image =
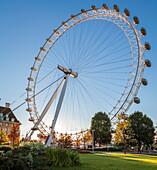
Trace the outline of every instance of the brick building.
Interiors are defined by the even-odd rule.
[[[10,104],[8,103],[7,102],[5,107],[0,106],[0,131],[2,131],[6,133],[8,135],[10,133],[10,129],[14,124],[15,126],[15,124],[19,126],[19,130],[20,128],[21,122],[20,124],[19,119],[18,121],[15,115],[14,115],[12,111],[9,107],[10,107]]]

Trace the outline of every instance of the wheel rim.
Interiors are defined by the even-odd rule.
[[[118,50],[113,52],[112,54],[110,50],[110,60],[106,50],[105,54],[107,59],[106,63],[102,62],[102,66],[106,66],[106,72],[104,75],[105,69],[96,76],[96,70],[93,71],[94,76],[90,75],[94,81],[90,80],[89,84],[93,84],[98,83],[99,76],[103,79],[105,83],[108,83],[108,87],[104,87],[112,92],[111,95],[101,89],[97,90],[97,95],[102,96],[101,92],[108,97],[115,98],[117,102],[113,104],[110,98],[110,103],[107,99],[105,102],[113,106],[109,110],[101,106],[100,109],[108,113],[112,120],[121,110],[126,112],[129,108],[133,101],[133,97],[137,95],[141,82],[141,78],[143,74],[144,68],[144,57],[143,46],[140,39],[138,32],[130,21],[125,17],[121,14],[116,12],[115,10],[98,9],[96,10],[90,10],[86,11],[86,15],[80,14],[73,16],[65,22],[57,29],[54,32],[47,40],[44,45],[41,49],[35,61],[31,71],[30,77],[34,80],[29,79],[28,88],[33,90],[27,92],[27,99],[32,98],[32,100],[28,102],[28,108],[32,108],[32,111],[29,111],[31,116],[37,121],[40,115],[37,110],[37,103],[35,97],[31,98],[36,94],[36,91],[40,91],[42,89],[38,87],[38,83],[43,79],[44,80],[44,75],[40,76],[41,73],[44,67],[46,67],[45,63],[50,59],[50,52],[53,51],[53,56],[55,60],[57,59],[55,56],[60,56],[63,54],[55,49],[60,49],[61,46],[65,46],[70,49],[70,45],[66,46],[64,42],[72,40],[71,32],[79,33],[80,28],[81,24],[85,27],[85,23],[94,21],[96,29],[100,25],[105,23],[104,29],[105,28],[110,30],[110,33],[106,34],[107,37],[112,37],[114,31],[119,33],[117,36],[120,35],[120,31],[128,44],[130,46],[128,52],[132,55],[128,55],[126,52],[122,52],[122,48],[120,51],[122,53],[115,56],[113,56],[119,52]],[[84,73],[87,80],[87,73],[88,69],[92,69],[98,67],[102,69],[100,62],[96,62],[92,55],[92,65],[81,57],[80,63],[83,65],[81,66],[74,67],[70,63],[66,64],[68,57],[65,50],[65,57],[57,60],[68,67],[74,69],[79,75],[80,80],[81,72],[79,71],[79,67],[83,69],[85,67]],[[131,69],[126,73],[130,76],[124,77],[121,72],[121,78],[116,78],[120,76],[120,75],[114,75],[113,81],[108,82],[107,79],[111,78],[111,72],[108,77],[104,78],[107,73],[109,71],[109,67],[105,65],[110,65],[112,72],[122,70],[120,71],[124,73],[126,71],[125,66]],[[120,90],[120,96],[113,97],[113,92],[119,92],[119,89],[114,90],[114,84],[116,87],[115,79],[128,79],[123,86],[123,90]],[[83,94],[83,90],[77,95],[82,95],[81,99],[82,98],[86,98],[85,103],[88,103],[88,105],[94,105],[93,98],[91,99],[89,92],[86,93],[87,99]],[[115,39],[109,38],[108,42],[112,48],[121,48],[123,46],[123,41],[118,42],[114,47]],[[48,133],[48,124],[42,121],[39,128],[42,133]],[[129,58],[124,58],[125,54],[129,56],[132,64],[123,66],[121,63],[129,61]],[[93,47],[96,43],[95,42],[91,43],[88,37],[88,43],[90,43],[88,47],[91,46],[88,50]],[[80,88],[87,89],[86,84],[81,84],[80,82]],[[81,107],[80,98],[77,102],[77,107]],[[101,110],[99,109],[92,109],[93,110],[92,114]],[[75,88],[79,85],[73,84],[69,88]],[[82,121],[81,119],[78,121],[82,122],[84,116],[83,111],[79,110],[82,112]],[[99,33],[97,34],[97,38],[102,36],[106,36]],[[68,106],[72,108],[70,112],[74,112],[74,106]],[[73,50],[75,54],[79,55],[78,51]],[[86,108],[87,112],[91,112],[90,108]],[[78,63],[79,58],[75,59],[75,63]],[[56,73],[54,79],[60,76]],[[80,125],[81,129],[85,129],[86,128]],[[103,58],[100,54],[98,59]],[[86,99],[91,100],[90,104]],[[102,32],[104,30],[100,29],[99,32]],[[50,76],[51,71],[47,72]],[[88,53],[87,59],[90,59]],[[79,131],[77,128],[73,131]],[[66,96],[65,100],[70,97]],[[105,101],[104,97],[100,98]],[[105,103],[98,102],[102,105]],[[89,128],[89,125],[87,125],[86,129]],[[110,23],[108,27],[106,23]],[[57,65],[57,61],[53,62]],[[66,129],[66,131],[70,131],[70,129]],[[87,28],[89,29],[89,25],[87,25]],[[107,49],[111,47],[106,46]],[[89,35],[95,35],[94,33]],[[83,44],[84,40],[83,38],[82,42]],[[85,54],[88,52],[84,52],[84,56]],[[104,62],[104,59],[100,60]],[[52,72],[55,72],[55,68]],[[89,32],[86,30],[87,34]],[[104,42],[101,40],[102,44]],[[120,66],[115,66],[118,64]],[[116,27],[111,26],[115,25]],[[92,116],[90,113],[90,117]],[[79,126],[78,122],[77,126]],[[94,89],[90,90],[93,91]],[[83,57],[83,51],[82,54]],[[68,113],[68,107],[67,110]]]

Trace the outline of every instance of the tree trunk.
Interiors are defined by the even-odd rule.
[[[138,146],[138,153],[141,153],[141,143],[139,141]]]
[[[126,142],[124,142],[124,154],[126,154]]]

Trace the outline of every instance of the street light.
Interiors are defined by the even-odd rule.
[[[92,133],[92,150],[94,154],[94,132],[95,130],[93,128]]]

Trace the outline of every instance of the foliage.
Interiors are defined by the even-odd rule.
[[[157,156],[153,155],[137,154],[132,154],[114,153],[107,153],[103,154],[97,153],[99,154],[80,154],[81,166],[75,167],[63,167],[57,168],[59,167],[53,167],[52,170],[156,170],[157,168],[157,160],[156,162]]]
[[[118,122],[116,130],[115,139],[115,143],[121,145],[125,146],[124,147],[124,151],[130,143],[135,142],[136,142],[135,138],[134,140],[132,134],[132,130],[130,126],[131,126],[131,122],[130,121],[126,115],[127,114],[122,113],[118,115]]]
[[[90,131],[91,130],[88,130],[83,134],[82,141],[84,144],[84,148],[85,150],[85,146],[86,142],[92,143],[92,135]]]
[[[46,150],[46,157],[48,161],[48,165],[51,166],[73,166],[80,165],[80,161],[78,153],[76,153],[72,151],[65,149],[57,148],[47,147]]]
[[[80,147],[81,142],[81,138],[80,135],[76,135],[76,141],[75,139],[76,144],[76,148],[79,149]]]
[[[2,146],[1,148],[0,146],[0,151],[3,151],[5,153],[10,150],[12,149],[9,147]]]
[[[77,152],[82,153],[90,153],[90,151],[88,150],[80,150]]]
[[[19,125],[17,124],[12,124],[14,125],[10,128],[10,132],[8,136],[9,139],[13,145],[16,144],[18,144],[20,139],[20,132]]]
[[[100,143],[99,144],[99,146],[103,144],[107,144],[110,143],[111,139],[111,123],[109,118],[107,114],[105,113],[100,112],[96,113],[92,119],[91,126],[91,131],[94,130],[95,130],[94,135],[94,142]]]
[[[72,144],[72,140],[71,135],[67,134],[63,134],[61,133],[58,140],[58,145],[62,148],[71,148]]]
[[[0,168],[3,169],[18,170],[30,170],[31,168],[38,169],[42,169],[42,167],[46,166],[45,151],[45,147],[44,145],[40,143],[35,144],[33,143],[29,143],[31,144],[27,144],[18,148],[16,148],[13,150],[8,151],[3,155],[1,155],[0,160]]]
[[[0,170],[28,170],[32,169],[37,170],[44,169],[48,168],[48,164],[50,166],[75,166],[80,164],[78,153],[76,153],[72,151],[64,149],[58,148],[44,147],[46,146],[40,143],[29,143],[20,147],[10,150],[5,153],[0,153]]]
[[[130,127],[132,128],[134,137],[137,141],[138,145],[138,151],[140,151],[142,144],[147,147],[151,145],[152,143],[153,145],[154,139],[154,133],[155,129],[154,129],[152,120],[141,112],[137,111],[135,112],[129,116],[131,122],[131,126]]]
[[[0,131],[0,144],[4,144],[9,141],[8,140],[6,133],[4,131]]]

